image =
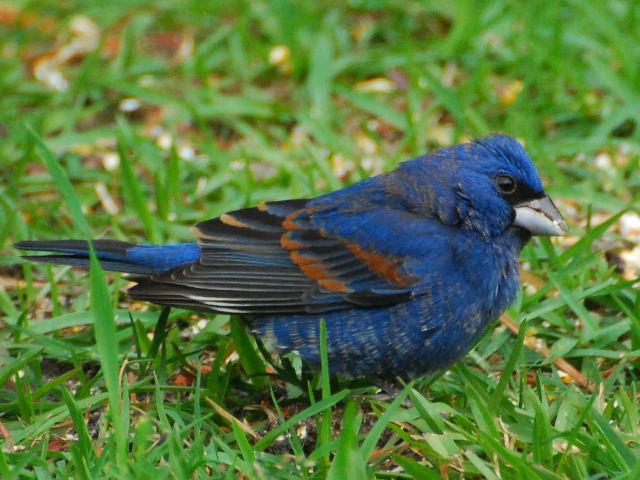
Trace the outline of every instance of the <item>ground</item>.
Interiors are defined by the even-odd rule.
[[[5,478],[427,478],[637,478],[640,474],[639,310],[640,210],[640,3],[632,1],[484,2],[471,1],[231,2],[172,1],[130,2],[0,0],[0,477]],[[523,289],[517,301],[465,359],[443,374],[419,380],[393,392],[316,375],[305,382],[289,372],[275,375],[237,319],[175,310],[163,316],[158,308],[126,299],[124,276],[23,264],[11,244],[24,239],[106,237],[136,241],[189,241],[192,224],[260,201],[313,196],[392,168],[406,158],[497,130],[518,137],[532,155],[550,193],[569,222],[571,233],[562,239],[533,241],[522,254]]]

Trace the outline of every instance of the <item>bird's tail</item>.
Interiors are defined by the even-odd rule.
[[[143,275],[152,275],[175,268],[179,266],[197,261],[200,257],[200,247],[195,243],[185,243],[161,245],[137,244],[114,240],[93,240],[92,243],[98,259],[103,269],[120,272]],[[90,263],[89,242],[82,240],[54,240],[52,241],[24,241],[14,244],[17,249],[35,252],[48,253],[44,255],[30,255],[22,257],[31,261],[75,266],[80,267],[88,267]]]

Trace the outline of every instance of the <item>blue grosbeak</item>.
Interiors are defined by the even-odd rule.
[[[128,293],[132,298],[194,310],[240,314],[246,318],[253,331],[281,352],[296,351],[310,366],[319,366],[319,320],[326,320],[330,370],[337,374],[383,378],[418,375],[445,367],[465,355],[484,331],[513,301],[519,286],[519,253],[532,235],[562,235],[567,229],[561,215],[545,192],[535,166],[522,146],[509,136],[498,135],[444,149],[406,162],[393,171],[316,198],[270,202],[224,214],[196,225],[197,243],[142,245],[110,240],[95,240],[94,245],[102,268],[139,275]],[[88,248],[83,240],[18,242],[18,249],[53,252],[48,255],[26,257],[36,261],[81,266],[88,266]]]

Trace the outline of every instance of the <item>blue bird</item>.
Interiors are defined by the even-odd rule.
[[[103,269],[135,274],[137,284],[128,291],[130,297],[159,304],[201,311],[241,314],[254,332],[280,353],[295,351],[312,367],[319,367],[319,322],[324,318],[327,329],[329,364],[332,374],[386,379],[398,376],[416,376],[444,368],[468,352],[484,331],[513,301],[519,287],[519,253],[532,235],[563,235],[567,230],[565,221],[545,191],[532,160],[517,141],[499,134],[437,151],[405,162],[393,171],[316,198],[269,202],[232,212],[196,225],[197,242],[165,245],[135,244],[111,240],[94,240],[93,244]],[[87,242],[75,240],[18,242],[16,248],[51,253],[27,258],[34,261],[87,267],[89,260]]]

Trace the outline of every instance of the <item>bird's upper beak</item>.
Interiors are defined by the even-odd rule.
[[[545,195],[544,197],[514,205],[515,217],[513,224],[529,231],[532,235],[561,236],[568,232],[567,226],[561,214],[551,199],[551,198]]]

